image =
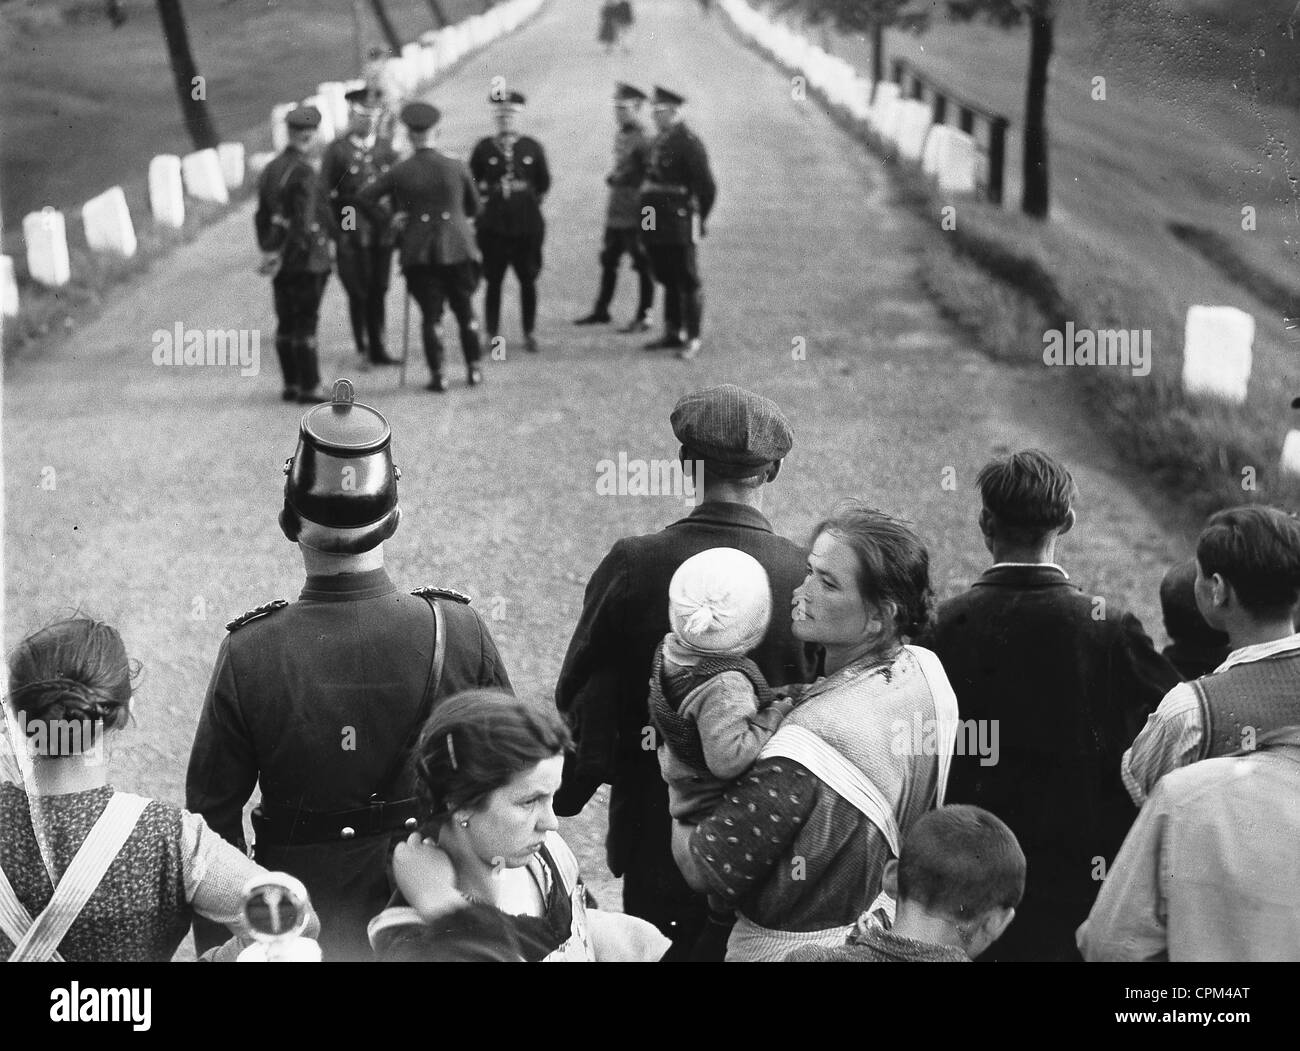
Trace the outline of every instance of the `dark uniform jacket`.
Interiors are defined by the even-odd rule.
[[[651,147],[649,166],[641,196],[640,206],[655,208],[655,225],[653,230],[643,229],[643,239],[649,244],[689,244],[696,239],[695,216],[701,225],[710,215],[716,197],[716,186],[703,143],[684,123],[680,122],[656,136]]]
[[[435,638],[434,614],[425,598],[398,591],[383,569],[363,573],[309,577],[298,601],[235,627],[222,643],[193,744],[186,781],[187,809],[202,814],[214,830],[236,846],[244,847],[242,809],[260,781],[262,802],[319,813],[367,807],[375,794],[390,802],[413,795],[413,777],[402,758],[413,738],[431,672]],[[383,908],[391,892],[384,872],[391,837],[383,834],[317,844],[257,846],[255,857],[262,865],[294,874],[306,884],[322,922],[321,943],[327,958],[366,958],[369,954],[364,925]],[[483,618],[465,602],[441,598],[447,636],[439,698],[476,686],[512,688]]]
[[[620,128],[615,135],[613,169],[605,180],[610,187],[607,212],[606,227],[613,229],[636,229],[641,225],[640,192],[649,164],[650,144],[642,124],[633,121]]]
[[[291,145],[269,162],[260,176],[255,224],[259,247],[265,252],[281,252],[281,273],[329,273],[332,263],[330,248],[332,217],[316,172],[303,154]]]
[[[367,183],[390,170],[399,161],[390,140],[376,136],[370,145],[347,134],[331,142],[324,151],[320,179],[328,193],[336,233],[339,237],[352,239],[359,245],[368,246],[382,240],[388,229],[388,222],[376,222],[375,213],[363,210],[357,200],[359,192]],[[350,217],[343,213],[349,207],[353,210]]]
[[[749,553],[768,571],[772,594],[772,619],[766,638],[751,655],[771,685],[810,681],[815,668],[809,649],[791,635],[791,593],[805,579],[806,551],[797,544],[776,534],[762,513],[745,505],[710,502],[657,533],[618,540],[597,568],[587,584],[583,609],[564,662],[556,690],[557,707],[568,719],[576,737],[576,753],[568,764],[555,803],[557,814],[570,815],[578,813],[601,783],[612,784],[608,861],[615,876],[624,873],[628,854],[643,836],[640,817],[647,809],[661,823],[667,866],[675,870],[668,844],[668,796],[653,745],[647,747],[649,677],[655,649],[669,630],[668,589],[673,572],[690,556],[712,547],[727,546]]]
[[[391,199],[393,209],[406,215],[405,227],[400,236],[402,268],[419,265],[448,265],[481,258],[470,221],[479,209],[479,198],[469,172],[463,163],[426,146],[378,176],[358,193],[357,200],[375,219],[382,219],[384,212],[379,202]]]
[[[549,191],[551,180],[544,151],[540,143],[528,136],[513,136],[508,140],[498,136],[481,139],[471,154],[470,169],[484,200],[483,211],[478,220],[478,230],[507,235],[537,235],[545,229],[540,207],[541,198]]]
[[[998,720],[998,762],[982,766],[980,755],[958,755],[953,759],[946,802],[975,804],[1000,816],[1017,836],[1028,863],[1026,895],[1010,928],[984,956],[990,959],[1074,958],[1075,929],[1086,917],[1100,887],[1100,858],[1110,865],[1136,814],[1120,776],[1121,757],[1165,693],[1180,680],[1175,670],[1155,650],[1137,618],[1112,606],[1104,608],[1050,566],[1005,566],[988,569],[968,591],[941,605],[934,628],[918,642],[938,654],[956,694],[962,720]]]

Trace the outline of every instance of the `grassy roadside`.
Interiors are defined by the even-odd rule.
[[[1163,270],[1117,246],[1111,251],[1104,237],[1082,237],[1072,224],[1041,223],[984,202],[943,199],[914,165],[894,164],[895,203],[926,219],[933,234],[923,249],[918,278],[946,314],[990,357],[1018,367],[1043,368],[1044,333],[1072,322],[1076,330],[1143,329],[1151,330],[1151,373],[1141,377],[1119,367],[1078,367],[1071,377],[1096,424],[1092,433],[1077,435],[1079,442],[1106,441],[1172,500],[1198,514],[1256,499],[1292,508],[1300,507],[1300,480],[1283,474],[1277,463],[1291,416],[1289,407],[1296,375],[1296,360],[1257,333],[1249,398],[1241,407],[1183,394],[1181,376],[1186,300],[1172,277],[1182,260],[1169,258]],[[1248,279],[1254,271],[1229,259],[1197,260],[1222,279],[1245,281],[1235,294],[1262,324],[1274,322],[1276,294],[1261,295]],[[862,124],[820,96],[816,99],[840,126],[872,149],[880,149]],[[945,205],[956,207],[955,228],[944,229],[940,218]],[[1194,249],[1202,257],[1210,251],[1203,238]]]

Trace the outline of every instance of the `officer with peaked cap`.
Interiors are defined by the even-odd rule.
[[[600,256],[601,282],[597,300],[591,313],[574,321],[579,325],[606,324],[612,319],[608,311],[616,289],[618,266],[623,255],[627,254],[638,278],[639,296],[635,315],[627,326],[620,329],[624,334],[648,331],[650,327],[649,315],[653,305],[654,282],[649,259],[641,242],[640,190],[649,163],[649,142],[639,118],[641,105],[647,96],[633,85],[618,83],[614,97],[614,112],[617,129],[614,141],[614,165],[606,180],[609,190],[603,246]]]
[[[545,224],[540,205],[552,182],[544,149],[535,138],[517,133],[518,115],[527,103],[524,94],[500,88],[489,95],[498,129],[497,134],[478,141],[470,157],[470,169],[483,198],[483,208],[475,227],[483,259],[485,283],[485,323],[490,343],[499,334],[502,287],[507,269],[513,268],[519,284],[523,332],[526,349],[533,353],[539,349],[534,333],[537,310],[537,279],[542,269]]]
[[[691,957],[708,915],[705,901],[687,886],[673,859],[667,790],[657,761],[647,703],[649,670],[655,648],[670,629],[667,596],[671,576],[686,559],[708,548],[731,547],[751,555],[763,565],[771,582],[773,609],[789,610],[792,593],[805,577],[806,550],[776,533],[762,511],[765,486],[775,479],[792,444],[792,429],[781,411],[771,400],[727,383],[683,396],[670,415],[686,476],[697,478],[697,506],[688,516],[653,534],[619,540],[592,573],[556,689],[556,703],[573,730],[577,750],[568,758],[554,810],[563,817],[579,813],[602,783],[611,784],[607,857],[612,873],[623,878],[623,911],[653,921],[674,943],[670,958]],[[773,617],[768,633],[752,656],[771,685],[810,681],[814,671],[813,654],[792,635],[789,617]]]
[[[316,337],[320,305],[332,266],[330,210],[309,156],[322,118],[317,108],[302,105],[286,115],[289,139],[286,148],[266,166],[259,179],[255,229],[264,257],[263,272],[273,274],[272,285],[277,318],[276,349],[283,376],[283,399],[307,403],[323,401]]]
[[[356,348],[363,362],[381,365],[398,364],[398,360],[389,356],[385,346],[385,301],[389,285],[393,242],[389,222],[376,221],[360,208],[356,196],[366,183],[391,169],[398,159],[391,140],[379,133],[378,123],[383,110],[382,94],[367,87],[346,93],[349,110],[348,130],[326,147],[322,160],[321,179],[329,195],[337,250],[337,269],[348,298],[350,320]]]
[[[376,408],[353,402],[351,383],[339,380],[332,401],[308,411],[301,420],[297,451],[288,461],[280,529],[299,548],[308,577],[296,602],[274,601],[233,620],[221,645],[192,748],[186,783],[187,807],[234,845],[244,848],[243,807],[260,781],[261,804],[253,813],[256,859],[269,869],[287,871],[305,883],[321,918],[321,945],[327,960],[369,959],[366,923],[387,904],[390,891],[385,871],[391,845],[415,828],[414,784],[406,760],[418,731],[439,699],[471,687],[511,687],[486,624],[461,593],[435,587],[401,593],[384,569],[384,546],[401,520],[389,425]],[[199,952],[229,936],[212,924],[195,922]]]
[[[431,376],[428,389],[442,393],[448,388],[443,375],[444,350],[437,329],[445,303],[456,318],[470,386],[482,383],[480,331],[471,301],[480,277],[480,257],[471,223],[480,205],[473,179],[463,163],[435,149],[436,130],[441,114],[435,106],[417,101],[404,106],[401,115],[415,152],[369,182],[357,195],[358,204],[378,218],[396,211],[394,221],[400,230],[400,261],[408,292],[420,306],[423,345]]]
[[[653,99],[652,114],[658,133],[652,145],[648,171],[642,188],[641,203],[643,213],[642,236],[658,282],[663,286],[665,327],[663,337],[647,345],[646,350],[677,348],[679,358],[690,360],[699,353],[703,296],[696,246],[705,233],[705,224],[716,198],[716,186],[703,143],[682,121],[679,110],[686,100],[680,95],[657,85]]]

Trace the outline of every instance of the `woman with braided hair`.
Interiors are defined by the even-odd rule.
[[[500,691],[474,688],[440,702],[424,727],[413,754],[423,826],[394,850],[393,871],[399,892],[390,906],[372,920],[368,931],[378,959],[388,961],[431,961],[581,962],[659,960],[670,944],[651,924],[634,917],[588,909],[575,857],[559,835],[553,804],[570,738],[564,721],[552,705],[536,704]]]
[[[9,656],[9,690],[3,706],[3,727],[11,752],[0,760],[0,961],[167,961],[174,955],[196,913],[230,926],[240,916],[243,884],[266,871],[212,832],[202,818],[162,802],[117,791],[108,781],[106,746],[130,718],[133,680],[138,672],[115,628],[83,616],[55,622],[23,639]],[[205,957],[231,960],[242,943],[237,937]],[[307,932],[314,935],[319,926],[313,914]]]

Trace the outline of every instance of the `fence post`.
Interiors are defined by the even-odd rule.
[[[892,62],[892,80],[900,85],[900,95],[904,80],[906,67],[904,60],[896,58]]]
[[[992,202],[1000,205],[1003,201],[1004,171],[1006,144],[1006,134],[1008,126],[1007,118],[997,117],[990,124],[989,177],[989,197]]]
[[[933,100],[933,114],[932,123],[936,125],[942,125],[945,123],[947,108],[947,100],[946,96],[936,90]]]
[[[974,112],[968,107],[963,105],[958,108],[958,119],[959,130],[973,135],[974,129]]]

